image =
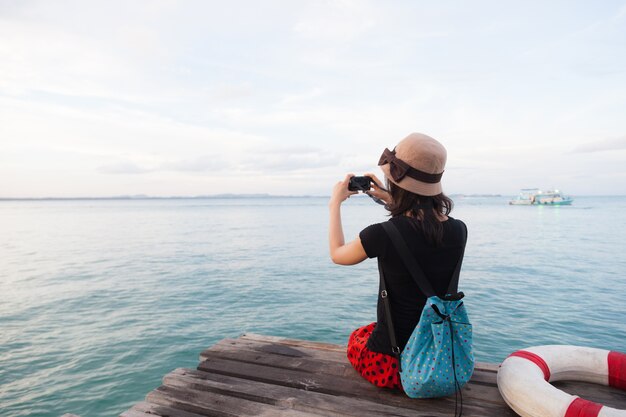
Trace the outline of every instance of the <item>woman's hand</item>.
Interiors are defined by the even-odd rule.
[[[344,180],[339,182],[334,186],[329,204],[332,205],[336,204],[340,204],[352,195],[357,194],[357,191],[349,191],[348,187],[350,180],[355,174],[347,174]]]
[[[366,173],[365,175],[370,177],[373,181],[372,185],[372,189],[366,192],[367,194],[382,200],[388,205],[391,201],[391,197],[388,192],[384,187],[382,181],[372,173]]]
[[[352,265],[360,262],[368,257],[358,237],[354,240],[346,244],[344,238],[343,229],[341,219],[341,203],[352,195],[357,194],[357,191],[352,191],[348,190],[348,186],[353,174],[347,174],[344,180],[339,182],[334,186],[329,204],[330,219],[329,224],[329,241],[330,257],[334,263],[344,265]]]

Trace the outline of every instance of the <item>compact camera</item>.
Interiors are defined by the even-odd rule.
[[[371,185],[372,181],[371,177],[367,176],[355,176],[350,179],[348,187],[348,191],[367,191],[371,189]]]

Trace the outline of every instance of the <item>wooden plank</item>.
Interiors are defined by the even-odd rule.
[[[237,350],[229,351],[224,351],[220,350],[216,351],[208,350],[202,353],[205,360],[219,358],[256,365],[262,365],[276,368],[296,370],[315,374],[340,376],[357,384],[369,385],[352,367],[346,358],[342,364],[318,360],[300,359],[289,357],[285,358],[280,355],[275,355],[271,353],[241,350],[237,346]],[[477,369],[473,375],[472,383],[496,387],[496,373],[491,371],[484,371]]]
[[[164,385],[176,387],[182,389],[191,389],[208,391],[276,405],[285,405],[283,401],[288,401],[291,407],[298,410],[315,412],[328,416],[349,416],[376,417],[384,415],[407,416],[423,415],[448,417],[454,408],[454,401],[433,404],[433,400],[410,400],[402,395],[402,406],[381,404],[377,398],[367,397],[354,398],[331,395],[231,377],[206,373],[201,371],[185,369],[178,369],[164,377]],[[468,416],[483,416],[491,407],[479,406],[465,402],[464,407],[464,414]]]
[[[235,360],[223,359],[219,357],[210,356],[198,366],[199,370],[237,377],[241,377],[262,382],[270,383],[279,383],[285,386],[290,386],[295,388],[311,390],[335,395],[350,394],[351,388],[345,385],[347,384],[339,378],[327,375],[301,371],[293,369],[279,369],[268,366],[257,364],[240,362]]]
[[[182,388],[187,387],[221,393],[225,393],[243,398],[272,404],[283,405],[283,401],[287,400],[293,408],[305,411],[320,412],[324,415],[351,415],[367,417],[386,415],[415,416],[416,409],[424,411],[424,404],[414,404],[414,401],[420,401],[428,403],[427,408],[429,415],[441,413],[447,417],[454,406],[454,402],[432,406],[431,400],[409,400],[402,395],[402,401],[405,405],[411,403],[411,408],[385,405],[379,402],[377,398],[362,397],[358,398],[343,397],[269,384],[221,375],[214,375],[200,371],[188,369],[179,369],[166,376],[164,384]],[[466,404],[466,415],[485,415],[484,408]]]
[[[142,412],[134,409],[134,407],[120,414],[120,417],[155,417],[155,414],[151,414]],[[156,414],[156,416],[162,417],[164,415],[160,414]],[[65,417],[67,416],[63,416],[61,417]]]
[[[497,373],[500,366],[499,364],[490,363],[482,362],[476,362],[475,364],[475,368],[480,370],[485,371],[496,373]]]
[[[240,352],[245,352],[242,357],[242,361],[248,362],[252,356],[252,352],[277,355],[275,359],[267,358],[267,362],[260,362],[268,365],[273,361],[284,364],[279,366],[291,367],[288,364],[298,362],[290,359],[301,358],[312,362],[323,362],[328,373],[340,375],[343,368],[345,376],[353,374],[352,369],[344,351],[317,350],[313,348],[297,347],[293,345],[284,345],[280,343],[241,339],[224,339],[201,353],[200,360],[204,360],[210,356],[218,356],[231,359]],[[498,365],[477,362],[475,373],[485,372],[485,375],[477,375],[477,381],[484,382],[488,380],[495,385]],[[264,356],[258,356],[259,361],[265,360]],[[333,362],[342,366],[332,367]]]
[[[293,346],[311,348],[319,350],[323,350],[345,352],[346,348],[345,345],[332,344],[328,343],[296,339],[292,339],[274,336],[269,336],[250,333],[243,334],[239,339],[260,341],[272,343],[276,343]]]
[[[480,368],[476,368],[473,373],[470,383],[483,385],[488,386],[497,387],[497,374],[493,372],[484,370]]]
[[[275,369],[271,367],[255,364],[239,362],[225,359],[210,357],[200,364],[197,369],[211,373],[247,379],[255,381],[324,393],[334,395],[357,398],[374,398],[378,401],[389,405],[404,406],[408,403],[410,408],[419,408],[415,400],[411,400],[402,393],[395,390],[380,390],[360,377],[348,380],[329,375],[309,373],[291,369]],[[474,404],[485,403],[487,407],[495,406],[508,409],[497,390],[492,387],[469,383],[463,390],[463,396],[467,401],[472,400]],[[428,401],[428,407],[434,406],[437,401],[451,403],[454,407],[454,398],[448,398],[420,401]],[[444,406],[449,411],[450,404]],[[421,404],[422,409],[427,404]]]
[[[341,363],[345,363],[347,360],[346,351],[319,350],[311,348],[252,340],[240,339],[224,339],[202,352],[199,359],[203,361],[203,357],[207,351],[225,351],[233,349],[245,349],[258,352],[271,353],[287,357],[299,358],[316,359]]]
[[[131,409],[120,415],[120,417],[191,417],[205,417],[199,414],[189,412],[182,410],[147,402],[140,402],[133,406]]]
[[[321,342],[317,342],[305,340],[294,339],[272,336],[261,335],[252,333],[244,333],[239,339],[231,339],[229,340],[264,342],[273,345],[282,345],[295,346],[320,351],[333,351],[345,357],[347,347],[344,345],[340,345]],[[480,362],[476,362],[476,367],[485,370],[497,372],[499,364]]]
[[[290,352],[297,355],[300,350],[302,354],[317,358],[318,357],[325,360],[337,360],[344,363],[347,360],[346,353],[347,346],[326,343],[284,338],[280,337],[262,335],[251,333],[246,333],[237,339],[224,339],[223,341],[228,340],[229,344],[248,343],[252,346],[258,346],[258,350],[263,350],[263,346],[270,352],[269,346],[292,346],[297,348]],[[488,363],[484,362],[476,362],[476,369],[494,372],[498,372],[499,364]],[[288,355],[287,350],[284,354]]]
[[[606,405],[613,408],[622,409],[626,409],[626,392],[616,388],[583,382],[563,381],[558,381],[553,383],[554,386],[559,389],[573,395],[577,395],[588,400]]]
[[[299,411],[286,407],[277,407],[266,404],[220,394],[200,391],[188,388],[182,389],[166,386],[160,386],[147,395],[148,402],[186,411],[209,417],[240,417],[257,416],[268,417],[272,416],[279,417],[289,416],[298,417],[319,417],[320,414]]]
[[[415,416],[415,411],[393,407],[369,401],[368,398],[357,399],[330,395],[316,392],[303,390],[232,377],[212,375],[201,371],[185,369],[179,369],[164,377],[164,385],[177,387],[183,389],[187,388],[215,392],[284,407],[286,401],[295,409],[303,411],[316,412],[328,416],[338,416],[355,415],[365,417],[377,417],[382,415]]]
[[[292,369],[298,369],[304,372],[321,373],[340,376],[346,375],[347,371],[354,371],[346,357],[342,362],[334,361],[327,361],[319,358],[311,359],[307,357],[286,356],[280,353],[251,350],[244,346],[235,345],[225,347],[219,346],[204,351],[202,355],[203,360],[216,357],[248,363],[256,363],[277,368]]]

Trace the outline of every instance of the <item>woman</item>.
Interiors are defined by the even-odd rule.
[[[399,230],[438,296],[444,297],[456,265],[461,256],[464,243],[462,222],[449,216],[454,203],[442,193],[441,180],[447,156],[445,148],[433,138],[420,133],[412,133],[400,142],[393,151],[385,150],[378,163],[386,178],[386,189],[374,174],[366,174],[373,179],[372,190],[367,193],[384,201],[393,223]],[[340,207],[342,202],[357,192],[348,191],[348,184],[352,174],[348,174],[344,180],[335,185],[329,204],[330,212],[329,239],[331,260],[337,264],[350,265],[359,263],[368,258],[378,258],[384,272],[396,337],[399,347],[403,349],[418,322],[427,297],[420,291],[380,223],[365,227],[354,241],[345,243],[341,221]],[[401,389],[397,360],[392,351],[382,299],[379,292],[377,311],[377,321],[354,331],[349,338],[347,354],[350,362],[361,375],[376,386]]]

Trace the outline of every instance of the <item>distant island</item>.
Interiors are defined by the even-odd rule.
[[[329,198],[329,195],[276,195],[265,193],[244,193],[240,194],[232,193],[222,193],[222,194],[187,196],[152,196],[143,194],[93,197],[0,197],[0,201],[87,201],[126,200],[191,200],[214,199],[271,199],[302,198]],[[472,193],[474,194],[454,193],[448,196],[453,199],[474,198],[510,198],[514,195]],[[359,194],[358,197],[365,197],[365,194]],[[623,195],[612,195],[612,197]]]
[[[239,194],[227,193],[225,194],[189,196],[152,196],[140,194],[134,195],[109,196],[97,197],[0,197],[0,201],[46,201],[79,200],[166,200],[189,199],[243,199],[260,198],[264,199],[269,198],[319,198],[328,196],[296,195],[274,195],[262,193],[248,194]]]
[[[151,196],[143,194],[93,197],[0,197],[0,201],[64,201],[97,200],[177,200],[200,199],[260,199],[283,198],[328,198],[331,196],[323,195],[274,195],[266,193],[238,194],[234,193],[221,193],[223,194],[188,196]],[[491,198],[502,197],[502,194],[451,194],[450,198]]]

